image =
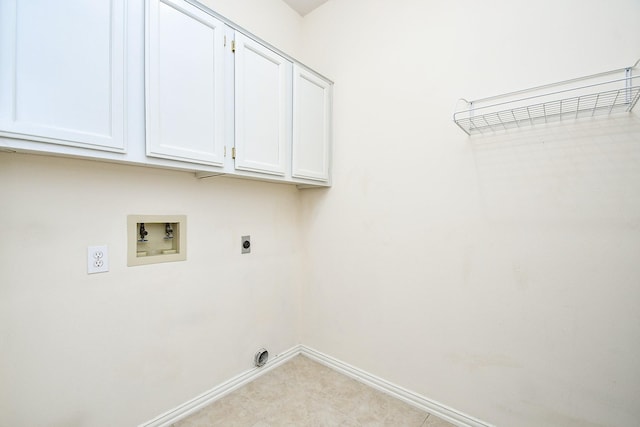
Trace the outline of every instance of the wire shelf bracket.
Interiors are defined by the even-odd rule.
[[[570,119],[577,119],[632,111],[640,98],[640,76],[633,76],[633,71],[640,64],[640,59],[632,66],[579,78],[518,91],[496,96],[470,101],[461,98],[457,103],[453,118],[456,125],[470,136],[474,135],[494,132]],[[612,80],[603,80],[603,77],[623,72],[625,77]],[[460,100],[466,103],[466,109],[456,111]],[[549,91],[550,88],[566,87],[565,89]]]

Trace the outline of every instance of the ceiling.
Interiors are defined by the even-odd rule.
[[[293,9],[298,12],[302,16],[307,14],[329,0],[282,0],[286,3]]]

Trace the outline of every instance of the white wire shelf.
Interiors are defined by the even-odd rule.
[[[490,133],[557,121],[628,112],[632,111],[640,98],[640,87],[630,73],[639,64],[640,59],[634,66],[563,82],[538,87],[470,102],[465,100],[467,107],[464,111],[455,111],[453,120],[467,135]],[[603,76],[621,71],[625,72],[626,78],[601,82],[575,87],[575,83],[599,79]],[[544,92],[545,88],[573,85],[570,89],[558,90],[551,92]],[[514,96],[532,92],[539,93],[538,95],[515,99]],[[488,104],[488,102],[511,97],[512,100]]]

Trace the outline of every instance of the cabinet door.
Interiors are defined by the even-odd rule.
[[[0,4],[0,135],[112,151],[125,151],[124,127],[125,49],[124,44],[125,0],[100,1],[2,0]]]
[[[283,176],[287,173],[288,152],[291,139],[290,123],[291,105],[291,75],[292,63],[281,56],[236,31],[235,40],[235,140],[236,154],[235,165],[236,169]]]
[[[292,163],[292,177],[324,181],[329,181],[330,144],[331,138],[331,84],[297,64],[294,67],[294,75],[293,134]]]
[[[182,160],[196,163],[222,166],[224,158],[224,139],[223,126],[224,114],[223,71],[224,27],[221,22],[192,5],[180,0],[148,0],[147,5],[146,63],[147,155],[157,157]]]

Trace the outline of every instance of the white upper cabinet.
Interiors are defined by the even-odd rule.
[[[146,127],[147,155],[209,165],[224,166],[224,24],[205,12],[181,0],[147,0],[146,70],[146,94],[147,116]]]
[[[329,181],[329,169],[331,130],[331,84],[308,70],[296,64],[294,68],[293,89],[293,136],[292,159],[292,177],[297,178],[325,181]]]
[[[235,146],[236,150],[235,169],[273,175],[285,176],[288,172],[289,156],[291,140],[291,91],[292,63],[280,55],[242,34],[236,31],[235,36],[235,108]]]
[[[43,0],[1,0],[0,5],[0,136],[41,141],[118,152],[125,152],[125,92],[125,0],[99,1],[66,1],[63,5],[59,1]]]
[[[309,186],[331,186],[330,171],[332,83],[275,48],[261,41],[196,0],[0,0],[0,149],[94,159],[194,171],[198,177],[224,175]]]

